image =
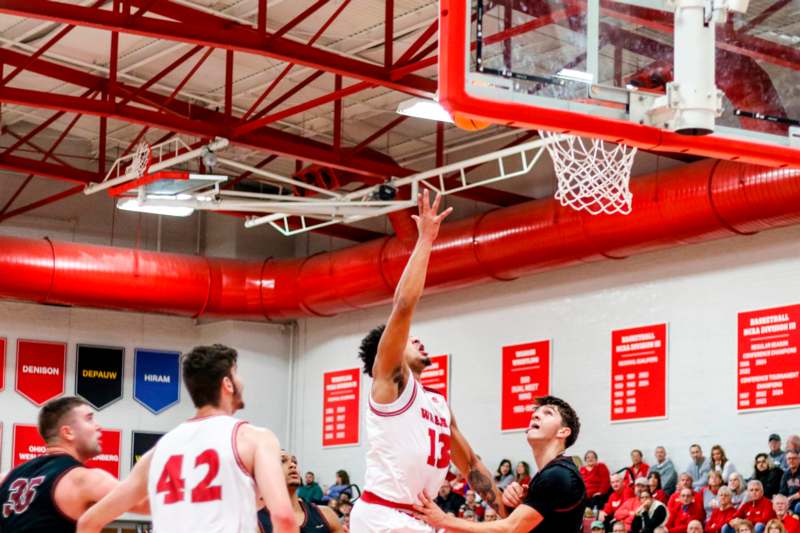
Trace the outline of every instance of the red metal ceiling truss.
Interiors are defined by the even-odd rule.
[[[401,53],[396,51],[393,36],[394,1],[387,0],[383,66],[315,47],[315,43],[351,2],[343,0],[305,44],[286,37],[287,33],[326,5],[325,1],[316,2],[275,32],[267,31],[267,0],[259,0],[255,26],[245,25],[167,0],[115,0],[112,10],[102,9],[102,0],[85,7],[49,0],[0,0],[0,13],[61,23],[66,25],[30,56],[8,49],[0,49],[0,64],[14,68],[7,76],[0,69],[0,101],[35,108],[54,109],[56,113],[0,154],[0,168],[80,183],[97,180],[107,165],[101,156],[97,173],[78,169],[57,158],[53,153],[65,134],[47,151],[37,147],[45,155],[40,162],[13,153],[68,112],[77,114],[68,129],[84,114],[101,118],[100,148],[105,147],[108,118],[143,126],[125,152],[129,152],[150,130],[164,130],[166,138],[180,132],[205,139],[223,135],[239,145],[273,154],[258,165],[282,156],[338,169],[351,181],[373,183],[390,176],[406,176],[414,172],[366,148],[406,119],[400,116],[375,131],[354,148],[342,147],[342,99],[375,86],[428,98],[436,92],[436,81],[414,74],[435,64],[437,20],[432,23]],[[117,79],[117,52],[119,32],[193,45],[170,65],[138,87]],[[44,59],[44,53],[77,26],[94,28],[111,32],[110,73],[105,77]],[[244,114],[233,115],[234,53],[245,53],[283,61],[287,64]],[[183,89],[215,50],[226,50],[225,102],[222,111],[205,108],[179,99]],[[278,121],[333,102],[334,138],[330,145],[269,126]],[[800,70],[800,53],[747,35],[746,27],[727,38],[726,51]],[[54,94],[8,85],[24,70],[86,89],[80,96]],[[671,32],[671,21],[640,8],[603,1],[604,14]],[[281,109],[290,98],[327,73],[334,75],[333,91]],[[168,96],[153,90],[158,81],[205,49],[203,54]],[[463,196],[499,205],[508,205],[528,198],[479,187]],[[295,66],[311,67],[313,71],[277,97],[271,96]],[[538,26],[576,17],[575,3],[570,3],[562,13],[541,12]],[[443,160],[443,129],[437,133],[437,160]],[[788,2],[782,0],[761,15],[765,19]],[[250,176],[246,174],[233,179],[237,183]]]

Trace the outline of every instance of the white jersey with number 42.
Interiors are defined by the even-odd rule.
[[[424,490],[432,497],[436,496],[449,468],[450,460],[450,411],[445,398],[439,393],[426,389],[410,375],[408,381],[398,400],[389,404],[377,404],[370,396],[369,409],[366,416],[368,447],[366,462],[365,489],[390,502],[406,504],[418,503],[418,494]]]
[[[158,442],[151,460],[148,481],[148,492],[155,533],[251,533],[258,531],[255,488],[255,482],[240,460],[236,447],[236,433],[244,422],[228,415],[188,420],[162,437]]]

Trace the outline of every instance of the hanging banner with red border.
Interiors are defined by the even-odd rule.
[[[118,479],[120,476],[120,447],[122,432],[119,430],[111,430],[103,429],[101,432],[101,453],[84,464],[90,468],[98,468],[106,471]]]
[[[611,331],[611,397],[610,418],[612,422],[661,418],[667,417],[667,323]]]
[[[6,355],[7,339],[0,336],[0,391],[4,390],[5,386],[5,381]]]
[[[49,400],[62,395],[65,390],[66,357],[67,345],[63,343],[20,339],[17,343],[16,374],[16,391],[36,405],[40,406]]]
[[[550,395],[550,374],[551,366],[550,359],[551,345],[549,340],[503,347],[502,356],[501,415],[501,431],[526,430],[529,425],[534,406],[534,400],[538,397]]]
[[[441,394],[447,399],[449,396],[449,370],[450,358],[449,354],[430,356],[431,364],[421,372],[420,380],[423,386],[433,390]]]
[[[800,305],[790,306],[744,312],[738,314],[737,405],[739,411],[746,411],[800,405],[800,366],[797,362],[800,335],[797,326],[800,321]]]
[[[350,445],[355,445],[359,444],[360,394],[360,369],[356,368],[324,373],[323,384],[323,447]]]
[[[33,425],[19,424],[13,424],[13,441],[12,448],[13,452],[12,459],[12,469],[30,460],[45,454],[46,452],[46,445],[43,439],[39,434],[37,426]]]

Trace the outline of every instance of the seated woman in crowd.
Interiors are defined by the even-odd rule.
[[[705,533],[721,533],[724,527],[733,519],[736,512],[736,506],[733,505],[732,497],[733,493],[731,489],[725,485],[719,488],[717,495],[718,504],[712,511],[706,523],[705,529]]]
[[[515,476],[515,481],[521,485],[521,486],[525,486],[529,484],[531,480],[530,469],[530,465],[525,461],[521,461],[516,465]]]
[[[783,470],[773,464],[767,453],[760,453],[755,456],[754,468],[754,472],[751,480],[759,480],[764,488],[764,494],[768,499],[779,492],[781,479],[783,475]]]
[[[662,487],[661,475],[657,472],[651,471],[648,477],[648,481],[650,492],[654,499],[655,499],[666,505],[668,501],[668,497]]]
[[[780,520],[774,519],[767,523],[765,530],[765,533],[788,533],[787,530]]]
[[[340,470],[336,472],[335,483],[329,487],[325,496],[323,497],[323,501],[327,503],[331,500],[338,500],[340,496],[343,492],[352,497],[352,493],[350,488],[350,482],[348,473],[344,470]]]
[[[502,491],[515,480],[514,474],[512,472],[512,462],[508,459],[503,459],[497,469],[497,473],[495,476],[495,481],[498,489]]]
[[[643,477],[647,478],[649,471],[649,465],[643,462],[643,455],[640,449],[633,449],[630,454],[632,464],[627,468],[629,477],[628,481],[629,485],[633,485],[636,479]]]
[[[737,472],[731,474],[727,485],[730,489],[732,493],[732,503],[734,507],[740,506],[745,500],[747,495],[746,488],[746,484],[741,474]]]
[[[737,471],[734,465],[727,457],[723,448],[719,445],[714,445],[711,449],[711,465],[712,471],[718,471],[722,476],[723,482],[727,484],[731,474]]]
[[[735,533],[755,533],[753,524],[746,520],[741,520],[737,525],[735,529]]]
[[[606,465],[598,461],[597,453],[589,449],[584,456],[585,465],[580,468],[580,474],[583,480],[586,489],[587,501],[586,506],[591,509],[595,508],[602,509],[606,503],[611,488],[610,479],[610,473]]]
[[[703,499],[703,505],[706,515],[710,515],[713,508],[717,506],[718,502],[716,499],[718,491],[724,484],[721,472],[713,470],[708,474],[708,485],[702,489]]]
[[[656,528],[666,524],[668,517],[668,513],[665,505],[653,497],[649,489],[642,489],[639,494],[641,505],[637,511],[632,523],[630,533],[654,533]]]

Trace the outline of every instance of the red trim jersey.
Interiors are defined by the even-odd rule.
[[[436,495],[447,474],[450,462],[450,411],[444,396],[432,390],[426,389],[410,375],[408,381],[397,400],[389,404],[378,404],[370,397],[366,421],[368,445],[366,460],[365,489],[385,500],[401,504],[415,504],[418,500],[417,496],[424,490],[430,495]]]
[[[736,508],[732,506],[724,510],[717,508],[713,509],[704,529],[705,533],[721,533],[723,527],[733,519],[736,513]]]
[[[236,434],[244,422],[229,416],[213,416],[186,421],[162,437],[156,445],[149,469],[148,494],[155,531],[174,533],[253,533],[258,531],[255,482],[242,463],[236,445]]]

